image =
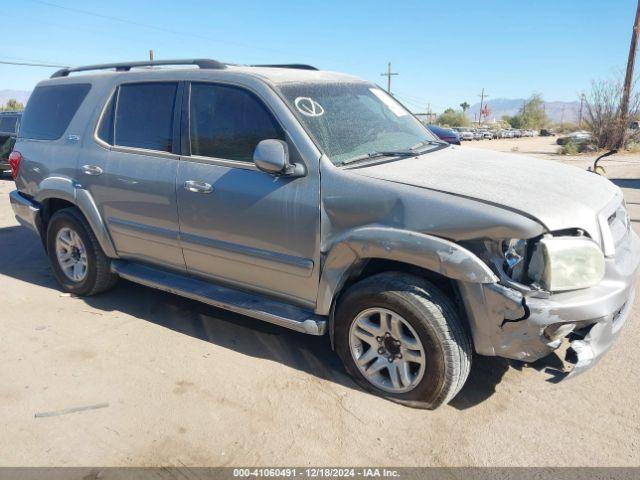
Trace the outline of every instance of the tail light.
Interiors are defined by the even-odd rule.
[[[15,180],[17,178],[21,162],[23,158],[20,152],[16,151],[14,151],[10,154],[9,159],[9,163],[11,167],[12,171],[12,175]]]

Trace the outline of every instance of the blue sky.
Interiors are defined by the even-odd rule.
[[[435,112],[464,101],[476,103],[483,86],[492,98],[522,98],[539,91],[546,100],[575,100],[580,91],[587,89],[592,79],[609,76],[625,68],[636,0],[442,1],[297,1],[113,0],[0,0],[4,19],[0,60],[30,60],[75,65],[146,58],[151,47],[158,58],[206,57],[237,63],[305,62],[326,69],[347,72],[386,85],[383,73],[389,60],[400,75],[393,78],[392,91],[416,112],[429,104]],[[30,90],[41,79],[47,77],[54,69],[0,65],[0,89]],[[75,10],[83,10],[99,16],[88,15]]]

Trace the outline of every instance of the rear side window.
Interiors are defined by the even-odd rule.
[[[284,139],[284,132],[277,122],[261,101],[252,93],[240,88],[202,83],[193,83],[191,87],[190,106],[190,122],[191,154],[195,155],[251,162],[255,148],[260,141],[266,139]]]
[[[115,120],[113,138],[113,144],[117,145],[169,152],[172,150],[173,122],[177,87],[178,83],[142,83],[140,84],[126,84],[119,87],[115,110]],[[103,132],[98,134],[105,142],[110,134],[109,130]],[[109,121],[110,110],[106,110],[103,124]]]
[[[2,115],[0,118],[0,132],[5,133],[15,133],[17,125],[17,115]]]
[[[31,95],[24,112],[19,135],[24,138],[47,140],[55,140],[62,136],[92,86],[88,84],[70,84],[66,85],[45,86],[37,87]]]

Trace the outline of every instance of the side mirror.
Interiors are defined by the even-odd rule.
[[[303,165],[289,163],[289,153],[287,143],[281,140],[271,139],[267,139],[259,142],[255,149],[253,156],[254,163],[259,170],[274,175],[299,176],[303,176],[307,173]]]

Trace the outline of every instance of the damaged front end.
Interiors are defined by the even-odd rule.
[[[460,283],[459,288],[468,316],[476,350],[479,354],[500,356],[530,363],[548,356],[553,352],[565,354],[562,370],[556,373],[561,377],[573,376],[594,365],[610,347],[619,334],[631,310],[635,295],[636,279],[640,269],[640,239],[631,229],[627,229],[626,234],[617,239],[614,255],[602,256],[602,265],[589,242],[593,243],[580,230],[559,232],[527,242],[521,240],[500,242],[482,241],[467,246],[490,265],[499,278],[499,282],[491,284]],[[569,266],[578,265],[577,271],[564,272],[557,266],[570,261]],[[561,251],[566,245],[579,246],[566,254]]]

